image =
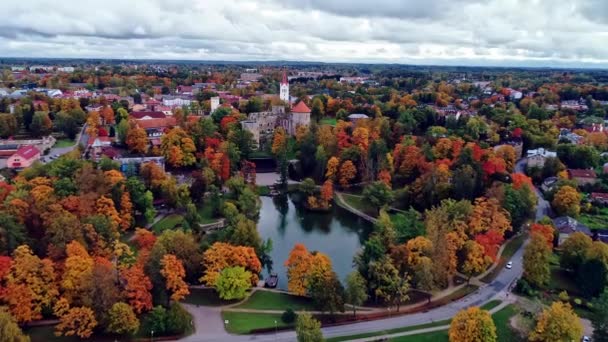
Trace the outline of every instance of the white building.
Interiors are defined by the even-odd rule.
[[[551,151],[546,150],[543,148],[537,148],[539,149],[528,150],[526,151],[528,162],[527,160],[528,167],[543,167],[546,159],[549,158],[556,158],[558,153]]]
[[[71,73],[75,71],[75,68],[73,67],[58,67],[57,70],[59,72]]]
[[[210,113],[212,113],[217,109],[219,108],[220,104],[220,98],[216,96],[217,97],[211,97],[210,100]]]
[[[284,70],[282,80],[280,84],[280,99],[286,103],[290,103],[289,88],[289,84],[286,73]]]
[[[190,106],[190,105],[192,101],[189,99],[187,99],[179,97],[169,96],[164,96],[162,102],[164,106],[175,108],[174,107]]]

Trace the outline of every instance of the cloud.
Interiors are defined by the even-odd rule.
[[[377,0],[373,2],[359,0],[76,0],[22,0],[0,2],[0,56],[135,58],[211,60],[300,60],[335,62],[372,62],[450,64],[539,65],[608,66],[608,4],[603,0],[572,0],[558,6],[551,0]]]

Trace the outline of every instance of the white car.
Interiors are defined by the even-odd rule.
[[[513,265],[514,264],[510,261],[506,264],[506,268],[509,269],[511,269]]]
[[[584,342],[589,342],[591,341],[590,337],[586,336],[582,336],[584,337],[580,340]]]

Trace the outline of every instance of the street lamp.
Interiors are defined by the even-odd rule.
[[[151,341],[153,341],[153,338],[154,330],[151,330]]]
[[[274,320],[275,326],[275,340],[277,340],[278,336],[277,338],[278,332],[278,327],[277,320]]]

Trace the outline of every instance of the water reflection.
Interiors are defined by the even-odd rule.
[[[341,280],[353,269],[352,258],[367,238],[371,228],[371,224],[351,214],[340,208],[334,208],[328,213],[313,212],[305,210],[301,204],[304,198],[298,194],[273,198],[267,197],[261,197],[262,205],[258,227],[261,237],[265,240],[269,238],[273,240],[273,250],[270,254],[274,262],[274,271],[279,274],[279,287],[286,289],[286,272],[284,263],[295,243],[302,243],[311,251],[317,250],[326,254],[331,258],[336,272]]]

